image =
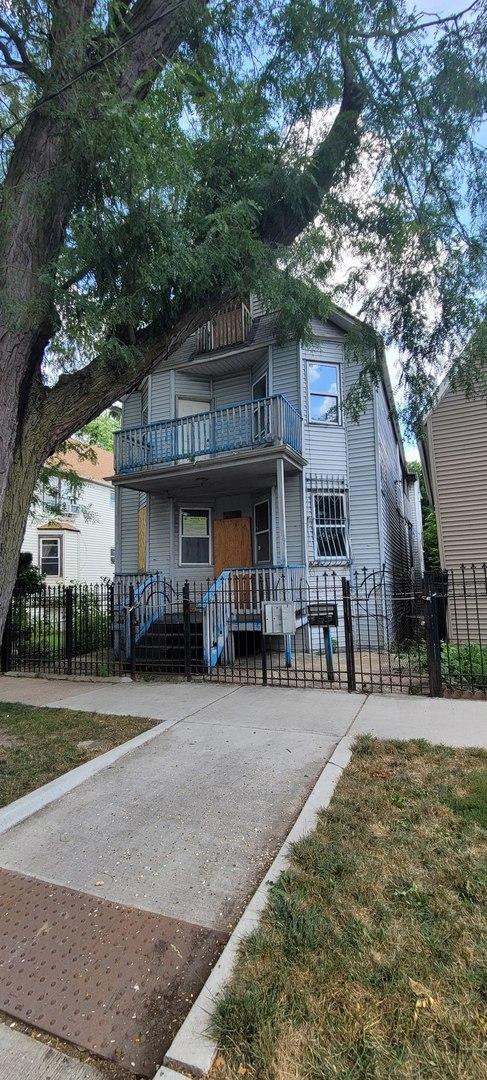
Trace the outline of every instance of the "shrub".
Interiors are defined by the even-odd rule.
[[[453,689],[462,689],[483,690],[487,689],[487,647],[483,647],[476,643],[468,643],[456,645],[444,643],[441,650],[441,665],[443,678],[447,685]]]

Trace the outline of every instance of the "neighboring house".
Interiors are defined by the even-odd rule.
[[[63,470],[76,474],[82,482],[76,490],[61,476],[49,479],[49,490],[39,493],[39,500],[31,510],[21,550],[32,552],[34,564],[40,568],[47,583],[55,584],[65,582],[97,583],[103,578],[113,576],[114,560],[115,495],[113,486],[107,478],[113,471],[113,455],[100,447],[92,447],[97,460],[81,457],[72,447],[54,461]],[[57,488],[55,495],[52,488]]]
[[[118,574],[141,574],[159,571],[178,587],[186,578],[204,585],[232,567],[299,567],[307,582],[323,585],[324,575],[373,574],[401,574],[412,582],[422,575],[421,518],[418,481],[407,467],[385,361],[380,380],[356,425],[345,416],[343,400],[360,369],[345,362],[344,343],[347,332],[358,325],[355,320],[337,309],[327,323],[313,322],[315,339],[311,347],[296,340],[280,346],[275,342],[275,316],[264,313],[255,298],[248,303],[230,305],[199,331],[123,400],[122,428],[115,440],[116,533],[115,568]]]
[[[486,398],[468,399],[462,390],[452,390],[447,377],[442,383],[436,404],[424,419],[420,451],[426,487],[431,506],[436,511],[441,568],[449,572],[450,610],[454,603],[457,610],[457,632],[462,640],[482,640],[487,644],[487,578],[484,568],[487,558],[487,402]]]

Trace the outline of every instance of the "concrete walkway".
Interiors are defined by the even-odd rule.
[[[419,737],[456,746],[487,746],[487,707],[486,703],[409,697],[351,695],[334,691],[244,687],[214,683],[103,683],[0,677],[0,699],[107,713],[149,716],[166,728],[0,835],[0,867],[124,905],[195,924],[208,931],[227,934],[288,833],[316,779],[344,735],[348,746],[359,732],[402,739]],[[8,1064],[4,1066],[0,1038],[0,1080],[12,1080]],[[34,1066],[30,1075],[40,1079],[55,1074]]]
[[[103,1080],[101,1073],[92,1066],[67,1055],[52,1047],[4,1024],[0,1024],[0,1077],[4,1080]]]

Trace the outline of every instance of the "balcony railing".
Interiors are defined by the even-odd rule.
[[[148,425],[121,430],[115,434],[115,472],[121,474],[132,473],[157,466],[255,448],[277,445],[288,446],[300,454],[302,445],[302,416],[284,396],[276,395],[177,419],[160,421]]]
[[[249,334],[252,322],[252,317],[249,309],[243,301],[230,303],[223,308],[197,331],[197,353],[209,352],[227,346],[244,342]]]

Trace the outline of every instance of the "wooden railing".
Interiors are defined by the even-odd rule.
[[[235,344],[244,342],[249,334],[252,322],[252,316],[247,305],[242,301],[229,304],[223,308],[197,331],[197,353],[204,353]]]
[[[286,445],[301,454],[302,442],[302,419],[300,413],[281,394],[254,401],[250,401],[178,419],[161,421],[147,425],[120,430],[115,436],[115,470],[119,475],[137,472],[146,468],[230,452],[272,445]]]

